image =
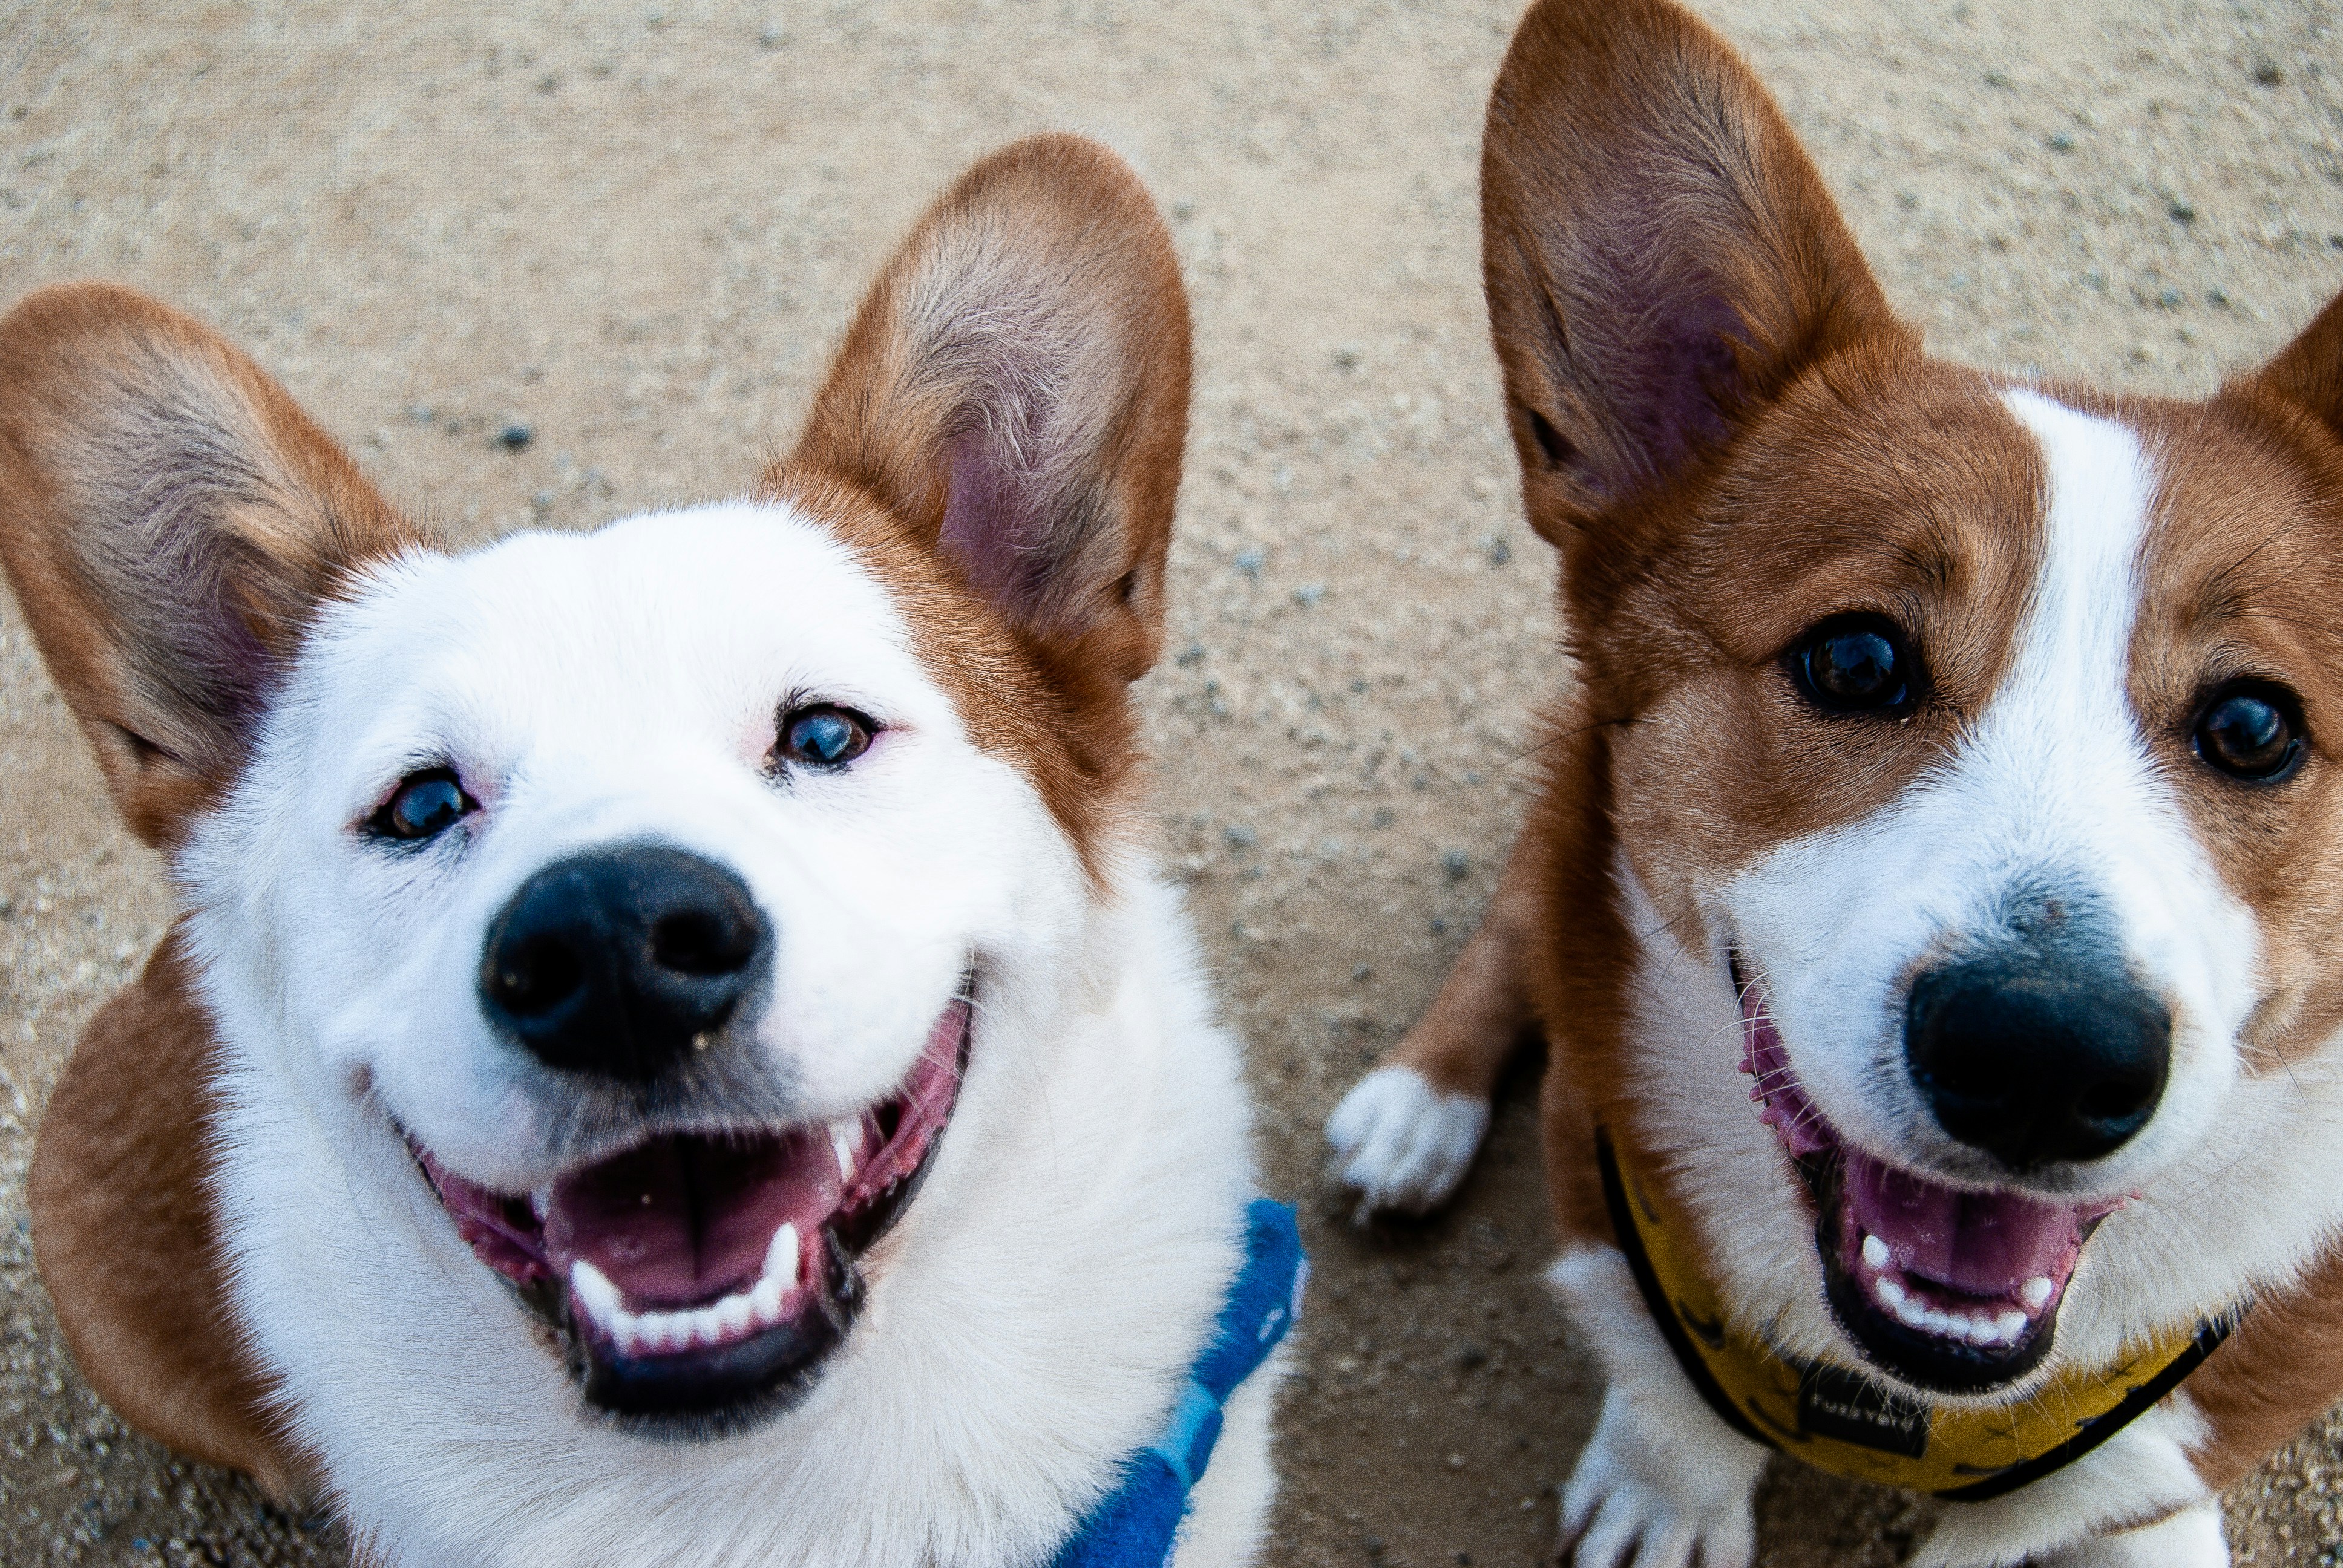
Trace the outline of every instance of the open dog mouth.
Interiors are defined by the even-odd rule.
[[[496,1193],[452,1174],[412,1136],[408,1145],[462,1239],[558,1337],[587,1402],[649,1434],[709,1437],[737,1432],[792,1407],[818,1381],[827,1357],[842,1342],[863,1301],[860,1258],[899,1218],[930,1168],[954,1107],[971,1039],[972,988],[966,986],[934,1023],[919,1061],[893,1093],[857,1113],[810,1124],[653,1137],[521,1195]]]
[[[1816,1241],[1832,1314],[1865,1359],[1916,1387],[1957,1395],[1991,1392],[2036,1368],[2052,1349],[2056,1315],[2083,1247],[2100,1221],[2122,1202],[2068,1206],[2016,1191],[1959,1188],[1890,1165],[1843,1139],[1799,1086],[1759,985],[1745,980],[1736,958],[1733,975],[1739,993],[1745,1048],[1740,1069],[1755,1080],[1749,1095],[1799,1172],[1816,1209]]]

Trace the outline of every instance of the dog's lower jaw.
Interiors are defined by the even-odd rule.
[[[1710,1568],[1742,1568],[1755,1559],[1750,1496],[1770,1451],[1736,1433],[1710,1410],[1682,1371],[1646,1311],[1624,1256],[1609,1245],[1580,1244],[1566,1251],[1545,1276],[1593,1346],[1608,1381],[1597,1429],[1563,1490],[1563,1545],[1576,1568],[1679,1568],[1694,1556]],[[2217,1506],[2191,1464],[2190,1452],[2205,1438],[2204,1425],[2183,1391],[2175,1392],[2085,1457],[2017,1491],[1985,1503],[1951,1504],[1909,1568],[2009,1568],[2031,1561],[2059,1568],[2225,1568]]]

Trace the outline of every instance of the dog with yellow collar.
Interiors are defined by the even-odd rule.
[[[1581,1568],[1738,1568],[1755,1555],[1751,1491],[1772,1453],[1950,1501],[1916,1562],[1934,1565],[2225,1564],[2218,1493],[2343,1392],[2343,302],[2265,365],[2196,404],[2117,397],[1942,364],[1887,305],[1810,161],[1749,69],[1704,25],[1665,0],[1544,0],[1519,26],[1489,106],[1483,167],[1485,285],[1530,522],[1559,549],[1569,683],[1537,754],[1544,782],[1488,917],[1421,1026],[1338,1107],[1328,1133],[1366,1207],[1424,1208],[1453,1191],[1485,1128],[1489,1086],[1525,1027],[1550,1042],[1542,1119],[1562,1251],[1550,1274],[1609,1380],[1598,1426],[1564,1490],[1564,1539]]]

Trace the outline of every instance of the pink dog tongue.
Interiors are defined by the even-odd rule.
[[[2053,1275],[2079,1236],[2080,1211],[2006,1192],[1969,1192],[1932,1182],[1890,1168],[1850,1147],[1845,1151],[1845,1181],[1855,1218],[1866,1234],[1878,1236],[1889,1248],[1896,1266],[1963,1292],[1983,1296],[2012,1295],[2028,1278]]]
[[[839,1161],[825,1132],[816,1130],[773,1137],[720,1140],[689,1136],[665,1137],[576,1173],[556,1185],[543,1221],[547,1251],[560,1274],[580,1257],[593,1263],[622,1292],[630,1308],[689,1305],[722,1294],[759,1274],[775,1232],[784,1222],[795,1222],[802,1241],[809,1238],[840,1201]]]

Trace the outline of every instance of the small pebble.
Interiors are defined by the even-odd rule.
[[[1327,591],[1326,584],[1319,583],[1299,585],[1293,591],[1292,597],[1296,604],[1305,608],[1314,607],[1325,598]]]
[[[1254,547],[1242,551],[1233,558],[1232,563],[1236,568],[1257,580],[1265,561],[1265,554],[1260,548]]]
[[[2045,145],[2052,151],[2063,154],[2072,152],[2076,146],[2076,139],[2070,135],[2064,132],[2054,133],[2046,138]]]
[[[785,27],[779,22],[769,21],[761,25],[756,37],[760,47],[769,50],[779,49],[787,44],[788,36]]]
[[[1453,882],[1463,879],[1470,873],[1471,862],[1468,853],[1459,849],[1452,849],[1443,852],[1442,864],[1448,879]]]
[[[498,434],[498,443],[506,449],[517,451],[527,447],[533,438],[533,429],[526,424],[515,423],[504,426]]]
[[[1232,823],[1223,828],[1223,839],[1230,848],[1240,849],[1247,849],[1254,847],[1258,840],[1256,831],[1248,825]]]
[[[2266,86],[2275,86],[2283,83],[2284,75],[2282,68],[2274,62],[2264,61],[2257,64],[2251,74],[2251,78],[2256,84]]]

